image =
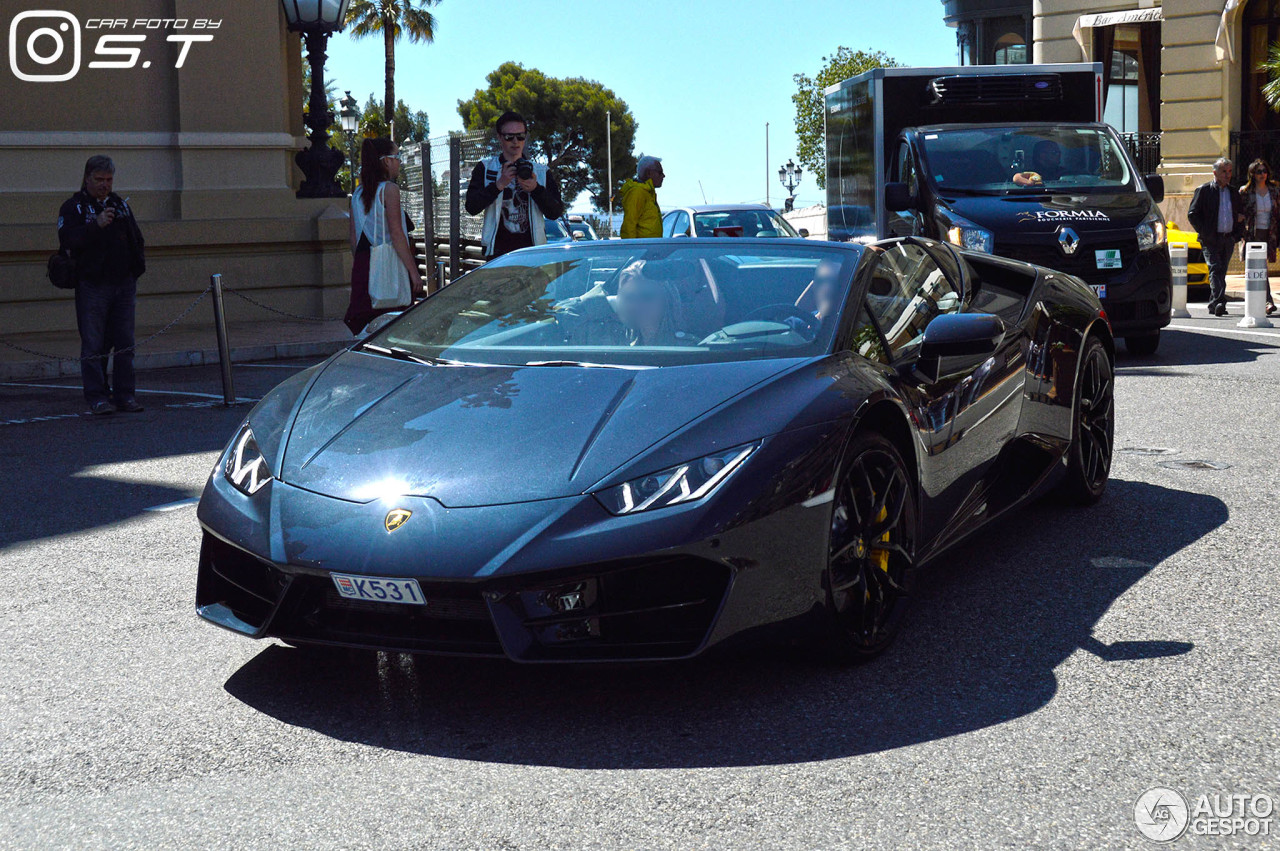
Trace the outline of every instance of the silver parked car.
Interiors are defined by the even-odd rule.
[[[808,236],[807,231],[798,232],[776,211],[761,204],[738,204],[734,205],[705,205],[675,208],[663,216],[663,237],[686,236],[694,238],[723,237],[761,237],[792,238]]]

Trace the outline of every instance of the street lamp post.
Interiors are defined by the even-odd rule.
[[[353,195],[355,187],[354,175],[355,153],[353,145],[354,135],[358,128],[359,114],[356,101],[347,89],[344,97],[340,102],[340,126],[346,137],[349,182],[348,183]]]
[[[296,195],[301,198],[345,197],[345,192],[335,179],[344,158],[343,154],[329,147],[327,129],[334,120],[326,99],[324,76],[327,40],[331,34],[341,30],[344,25],[349,0],[281,0],[289,30],[301,33],[305,42],[311,74],[311,87],[306,124],[310,129],[309,146],[296,154],[295,161],[305,176]]]
[[[802,167],[794,165],[793,160],[789,159],[785,166],[781,166],[778,171],[780,183],[785,187],[788,193],[784,208],[788,213],[794,209],[795,190],[800,183],[803,171]]]

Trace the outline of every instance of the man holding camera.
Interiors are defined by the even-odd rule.
[[[136,289],[136,280],[145,270],[143,237],[127,202],[112,191],[115,167],[109,156],[92,156],[86,162],[81,189],[60,207],[58,222],[59,245],[75,261],[76,281],[75,293],[77,324],[81,339],[81,362],[84,393],[93,414],[104,415],[119,411],[132,413],[144,410],[136,400],[133,361]],[[112,357],[114,373],[108,381],[107,358]]]
[[[546,242],[545,219],[559,219],[564,214],[564,205],[559,193],[558,181],[546,165],[533,162],[524,157],[528,125],[520,114],[508,110],[497,120],[495,127],[500,154],[480,160],[472,171],[464,206],[470,215],[484,214],[482,233],[483,252],[486,262],[514,250]]]

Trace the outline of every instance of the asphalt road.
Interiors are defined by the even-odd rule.
[[[556,669],[341,652],[315,655],[239,638],[199,621],[192,610],[198,535],[192,506],[219,449],[247,410],[208,406],[219,392],[215,370],[200,368],[143,374],[145,414],[91,418],[71,381],[39,382],[48,388],[0,386],[0,787],[0,848],[903,848],[1149,847],[1134,823],[1135,800],[1151,786],[1168,786],[1185,796],[1247,794],[1280,799],[1280,582],[1280,450],[1280,331],[1239,334],[1232,319],[1177,322],[1154,359],[1119,359],[1117,454],[1111,485],[1099,506],[1078,511],[1040,503],[995,526],[926,572],[907,632],[889,653],[862,668],[830,668],[792,649],[642,669]],[[236,370],[239,394],[254,399],[300,364]],[[1173,847],[1260,847],[1274,838],[1186,836]]]

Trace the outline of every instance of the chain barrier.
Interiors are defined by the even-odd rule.
[[[322,323],[334,321],[330,318],[301,315],[270,306],[247,295],[235,289],[223,285],[223,292],[231,294],[250,304],[267,311],[284,317],[301,321]]]
[[[0,345],[13,350],[42,359],[54,361],[66,361],[71,360],[82,362],[105,359],[113,355],[133,352],[145,346],[166,333],[183,320],[206,298],[210,295],[213,289],[211,284],[203,290],[182,312],[162,328],[144,339],[127,348],[112,351],[106,354],[75,358],[44,352],[0,339]],[[234,289],[224,286],[222,292],[231,294],[254,306],[280,316],[301,321],[321,323],[332,321],[328,318],[302,315],[275,308]]]
[[[65,356],[52,354],[32,349],[1,339],[0,344],[8,348],[30,355],[44,359],[56,361],[73,360],[80,362],[99,360],[104,360],[114,354],[116,355],[133,352],[142,347],[166,333],[190,314],[212,291],[212,286],[204,289],[179,315],[158,331],[132,346],[103,354],[77,358],[69,358]]]

